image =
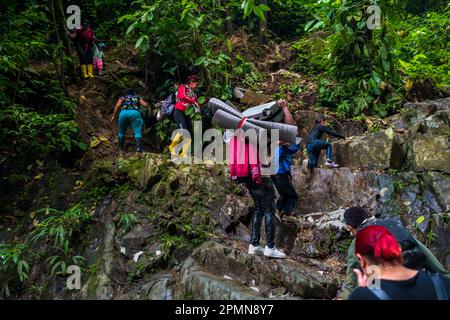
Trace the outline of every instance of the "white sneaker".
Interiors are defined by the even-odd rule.
[[[336,168],[340,166],[332,161],[327,160],[325,163],[325,166],[331,167],[332,168]]]
[[[302,162],[302,170],[303,174],[307,175],[309,174],[308,161],[309,161],[307,157],[306,160],[305,158]]]
[[[280,250],[275,247],[273,248],[272,249],[267,246],[265,246],[264,252],[264,256],[271,258],[280,259],[285,259],[287,255]]]
[[[248,254],[253,255],[260,255],[260,256],[264,255],[264,249],[260,246],[253,246],[251,243],[249,246]]]

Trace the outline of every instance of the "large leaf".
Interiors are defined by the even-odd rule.
[[[309,31],[309,30],[313,24],[316,20],[312,20],[310,21],[305,25],[304,29],[305,31]]]
[[[260,20],[265,21],[265,18],[264,11],[259,8],[259,6],[254,6],[253,9],[254,14],[260,19]]]

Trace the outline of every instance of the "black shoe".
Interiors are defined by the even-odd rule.
[[[120,150],[123,151],[124,151],[124,138],[122,137],[123,138],[118,138],[118,142]]]
[[[140,153],[142,153],[143,152],[142,147],[142,139],[136,139],[136,149],[137,149],[136,151]]]

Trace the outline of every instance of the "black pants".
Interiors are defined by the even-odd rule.
[[[269,248],[273,248],[275,245],[274,241],[275,235],[275,227],[274,223],[275,209],[275,192],[273,184],[269,178],[263,178],[263,183],[259,185],[254,182],[251,178],[247,178],[245,181],[247,187],[254,201],[254,211],[252,219],[252,237],[251,241],[253,246],[258,246],[260,241],[260,229],[263,215],[265,219],[265,224],[266,244]]]
[[[173,114],[174,120],[177,125],[179,129],[184,129],[189,131],[191,135],[191,138],[193,138],[193,133],[192,122],[190,118],[182,111],[177,109],[175,109]]]
[[[290,215],[297,204],[299,197],[292,184],[292,179],[290,175],[286,174],[278,174],[273,176],[272,175],[272,180],[280,196],[276,204],[276,208],[281,211],[286,215]]]
[[[84,44],[79,44],[76,46],[76,50],[79,58],[80,65],[86,65],[93,64],[93,54],[94,54],[92,45],[89,46],[87,50],[85,50]]]

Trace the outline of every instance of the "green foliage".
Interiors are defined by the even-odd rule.
[[[401,39],[401,43],[395,51],[398,58],[400,70],[409,78],[413,81],[426,78],[431,79],[436,85],[441,87],[448,86],[450,82],[450,46],[448,36],[448,20],[450,13],[450,5],[441,12],[429,12],[422,16],[418,16],[408,15],[407,19],[400,21],[396,28],[397,32]]]
[[[309,20],[313,18],[311,11],[311,6],[318,2],[316,0],[272,0],[268,2],[271,9],[269,13],[268,24],[270,30],[274,32],[277,36],[285,38],[296,37],[304,33],[304,26]]]
[[[371,30],[367,24],[366,10],[371,1],[348,0],[350,1],[330,0],[322,0],[316,8],[316,19],[309,22],[305,27],[306,31],[311,31],[321,28],[328,28],[333,34],[329,39],[332,43],[333,48],[332,55],[334,63],[330,71],[340,77],[345,77],[356,72],[361,76],[369,76],[368,81],[369,89],[373,90],[375,94],[379,94],[378,89],[382,79],[391,79],[391,74],[392,58],[391,49],[395,42],[392,34],[388,33],[389,20],[387,14],[389,11],[393,16],[395,13],[392,6],[388,7],[387,1],[379,1],[377,4],[381,10],[380,25],[378,29]]]
[[[79,149],[86,150],[85,144],[80,141],[78,126],[71,116],[64,114],[55,114],[43,115],[19,105],[13,105],[6,109],[0,109],[0,133],[4,140],[5,145],[14,146],[17,151],[35,155],[51,154],[57,151],[65,151],[70,152],[74,149]]]
[[[162,251],[165,258],[166,258],[170,257],[174,250],[181,250],[187,247],[188,247],[188,243],[186,239],[184,237],[176,235],[163,234],[161,238],[162,244]]]
[[[121,213],[119,219],[119,226],[123,228],[126,231],[124,232],[130,231],[133,225],[139,221],[135,214],[131,213]]]
[[[253,14],[261,20],[265,21],[265,12],[269,11],[270,9],[268,6],[262,3],[258,4],[256,4],[255,0],[244,0],[241,5],[241,9],[244,11],[244,18],[246,18]]]
[[[13,244],[0,244],[0,282],[0,298],[10,296],[10,286],[17,283],[18,279],[20,284],[24,282],[29,278],[30,267],[27,261],[27,251],[30,249],[26,243],[17,243]]]
[[[253,63],[249,62],[245,58],[238,54],[237,53],[236,58],[237,62],[232,71],[233,77],[240,82],[250,87],[254,87],[258,83],[261,81],[261,75],[258,70]]]
[[[415,118],[417,117],[418,113],[416,109],[410,108],[402,108],[400,111],[400,113],[402,116],[406,121],[410,121]]]
[[[46,260],[51,263],[51,274],[65,274],[68,265],[73,264],[80,264],[85,258],[72,254],[76,243],[81,240],[87,228],[92,220],[92,216],[83,208],[78,204],[65,211],[61,211],[48,208],[37,211],[52,215],[38,224],[32,235],[31,242],[38,243],[51,242],[51,252],[55,254]]]
[[[299,72],[313,75],[318,73],[322,73],[328,70],[331,60],[330,61],[331,53],[331,47],[326,39],[323,39],[319,37],[314,38],[302,37],[301,39],[295,42],[291,47],[295,50],[296,56],[296,61],[293,69]]]

